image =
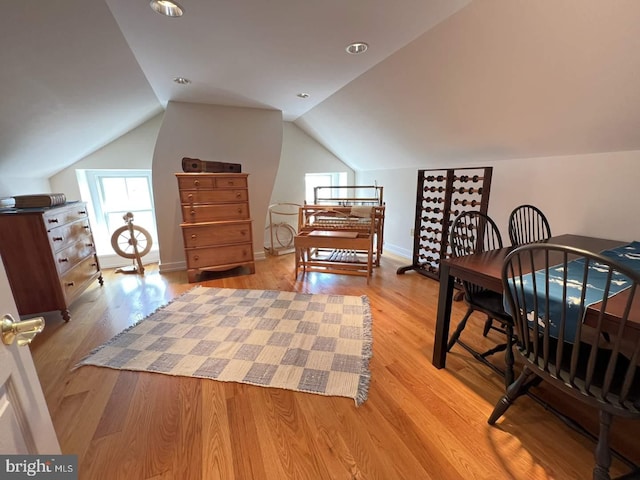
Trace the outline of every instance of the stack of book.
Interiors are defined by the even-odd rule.
[[[53,193],[49,194],[35,194],[14,196],[15,202],[15,208],[31,208],[52,207],[66,203],[66,196],[62,193]]]

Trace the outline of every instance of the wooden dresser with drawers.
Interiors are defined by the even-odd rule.
[[[103,280],[96,252],[85,203],[81,202],[71,202],[56,207],[44,208],[10,209],[0,210],[0,252],[20,316],[56,310],[60,310],[64,320],[69,322],[70,316],[68,307],[96,278],[102,286]]]
[[[183,222],[180,226],[182,231],[187,267],[188,279],[190,283],[197,281],[203,271],[225,271],[240,267],[246,267],[250,273],[255,273],[255,267],[253,251],[252,228],[249,207],[248,184],[248,174],[236,173],[176,173],[178,182]]]

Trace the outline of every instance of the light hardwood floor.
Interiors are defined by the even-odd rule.
[[[32,342],[32,353],[63,453],[78,455],[80,479],[221,479],[225,480],[342,479],[590,479],[595,443],[573,431],[530,398],[521,398],[493,428],[485,422],[504,389],[500,378],[457,345],[450,354],[446,369],[439,370],[431,365],[438,282],[413,272],[397,275],[399,264],[384,256],[368,286],[362,277],[311,273],[294,281],[291,254],[257,262],[255,274],[205,281],[205,286],[362,295],[369,296],[373,316],[374,354],[370,365],[372,376],[368,400],[359,408],[348,398],[323,396],[216,381],[88,367],[72,370],[75,363],[90,351],[191,287],[184,272],[161,275],[150,265],[144,277],[106,272],[104,286],[93,285],[71,307],[72,320],[66,325],[57,312],[46,313],[47,329]],[[636,462],[640,462],[639,423],[616,418],[612,433],[614,446]],[[574,417],[593,430],[596,423],[595,412],[578,407],[548,389],[539,388],[540,395],[562,409],[574,410]],[[483,318],[471,319],[462,337],[479,347],[500,341],[497,332],[481,337]],[[464,314],[464,303],[454,304],[453,319],[459,319]],[[623,474],[628,468],[615,459],[612,474]]]

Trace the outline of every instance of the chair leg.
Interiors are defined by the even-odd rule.
[[[507,387],[513,383],[514,377],[514,366],[513,343],[513,326],[508,324],[506,325],[507,339],[507,345],[505,351],[505,386]]]
[[[487,320],[485,322],[483,332],[483,336],[486,337],[491,329],[493,323],[493,319],[491,317],[487,316]]]
[[[504,414],[509,407],[517,398],[528,390],[525,386],[525,382],[533,373],[529,368],[525,366],[521,374],[516,381],[510,384],[506,391],[505,395],[499,400],[489,418],[488,423],[492,425]]]
[[[507,348],[507,344],[500,344],[478,355],[481,356],[479,357],[486,358],[490,356],[503,351]]]
[[[470,316],[474,309],[469,308],[463,318],[458,325],[456,329],[451,336],[448,343],[447,348],[447,352],[449,352],[456,342],[460,336],[462,331],[463,331]]]
[[[598,442],[595,451],[595,456],[596,464],[593,470],[593,480],[610,480],[609,469],[611,462],[611,454],[609,444],[609,435],[612,419],[612,414],[601,410],[599,413],[600,422]]]

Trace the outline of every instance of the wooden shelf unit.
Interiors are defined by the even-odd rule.
[[[412,264],[398,269],[396,274],[402,274],[410,270],[438,280],[440,261],[450,256],[449,240],[450,226],[457,215],[465,210],[478,210],[486,214],[488,207],[492,173],[492,167],[473,167],[469,168],[421,170],[418,171]]]

